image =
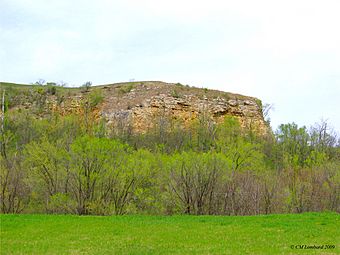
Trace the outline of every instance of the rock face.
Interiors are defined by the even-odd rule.
[[[88,91],[78,88],[63,88],[60,93],[49,95],[45,93],[33,93],[34,88],[28,89],[17,98],[18,104],[18,108],[32,109],[37,108],[37,102],[43,103],[41,108],[59,112],[64,115],[71,113],[84,114],[84,107],[89,102],[89,98],[100,98],[90,110],[99,118],[105,119],[108,125],[119,125],[122,127],[130,126],[135,132],[144,132],[153,127],[159,118],[163,116],[179,122],[186,126],[190,125],[193,121],[204,115],[207,118],[216,123],[222,122],[226,116],[231,116],[235,117],[239,120],[242,127],[252,127],[262,134],[266,134],[269,130],[263,118],[261,101],[255,98],[241,95],[218,91],[192,87],[186,85],[153,81],[142,82],[122,83],[91,87]]]
[[[265,134],[268,130],[262,115],[261,101],[255,98],[223,92],[211,90],[195,88],[178,84],[172,84],[160,82],[141,82],[128,85],[124,84],[120,84],[112,87],[107,86],[102,90],[107,90],[105,94],[105,98],[102,104],[98,107],[101,116],[106,119],[109,124],[119,123],[131,123],[134,131],[143,132],[152,127],[159,116],[166,116],[172,119],[181,121],[185,125],[189,125],[193,121],[203,114],[216,123],[222,122],[226,116],[235,116],[240,122],[241,126],[246,127],[252,126],[260,133]],[[125,86],[130,86],[129,88],[124,90]],[[125,93],[118,92],[125,91]]]

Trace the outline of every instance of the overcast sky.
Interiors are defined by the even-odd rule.
[[[159,80],[167,82],[174,82],[238,93],[258,97],[265,103],[274,104],[274,111],[270,113],[274,130],[281,123],[295,122],[300,125],[311,125],[323,118],[329,121],[339,133],[340,126],[340,0],[289,0],[281,1],[269,0],[197,1],[174,0],[170,1],[142,0],[137,1],[103,0],[0,0],[0,80],[21,83],[30,83],[42,78],[48,81],[64,81],[71,85],[80,85],[86,81],[91,81],[95,84],[104,84],[131,80]]]

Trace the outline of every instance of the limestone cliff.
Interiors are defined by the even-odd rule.
[[[88,90],[84,89],[63,88],[62,93],[56,94],[51,93],[44,98],[45,107],[51,110],[59,112],[63,114],[67,114],[72,112],[82,114],[84,104],[91,94],[99,98],[91,109],[95,113],[98,118],[104,118],[109,125],[119,122],[129,123],[135,132],[143,132],[154,125],[156,116],[165,115],[173,119],[177,119],[186,125],[197,119],[200,114],[204,114],[217,123],[222,122],[225,116],[235,116],[243,127],[251,126],[263,134],[267,133],[268,129],[264,120],[262,112],[261,101],[255,98],[241,95],[218,91],[192,87],[179,84],[167,83],[155,81],[149,81],[145,82],[139,82],[121,83],[91,87]],[[32,108],[36,102],[27,103],[29,92],[24,92],[27,94],[21,98],[21,103],[16,107]]]

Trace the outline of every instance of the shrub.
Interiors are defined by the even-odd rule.
[[[50,200],[47,206],[47,211],[51,213],[57,213],[55,214],[66,213],[75,213],[76,211],[76,202],[70,198],[67,194],[60,193],[56,193],[50,197]]]
[[[103,101],[103,96],[100,90],[95,90],[91,92],[89,96],[89,102],[91,107],[95,107],[96,106]]]
[[[262,101],[258,99],[255,99],[256,104],[257,104],[261,111],[262,111],[263,108]]]
[[[171,92],[171,96],[175,98],[180,98],[180,96],[179,92],[175,89],[174,88]]]
[[[119,93],[121,94],[125,94],[131,92],[131,91],[134,87],[135,86],[131,83],[128,84],[123,86],[119,88]]]
[[[56,85],[52,85],[52,83],[47,83],[47,85],[46,92],[51,95],[55,95],[57,92],[57,87]]]

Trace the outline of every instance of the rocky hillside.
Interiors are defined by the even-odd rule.
[[[66,88],[50,86],[25,86],[13,85],[5,83],[0,83],[0,89],[6,89],[6,94],[9,101],[9,109],[23,108],[36,111],[38,115],[43,116],[48,111],[57,111],[64,115],[71,113],[76,113],[83,114],[86,107],[99,118],[104,118],[108,124],[127,123],[131,124],[135,132],[142,132],[153,126],[157,117],[162,116],[166,116],[174,120],[178,120],[185,125],[189,124],[194,120],[203,115],[209,118],[216,123],[222,122],[225,116],[232,116],[237,117],[243,127],[250,126],[257,129],[261,133],[266,133],[268,129],[264,120],[262,112],[262,105],[260,100],[252,97],[212,90],[197,88],[186,85],[160,82],[156,81],[148,81],[144,82],[139,82],[119,83],[85,88]]]

